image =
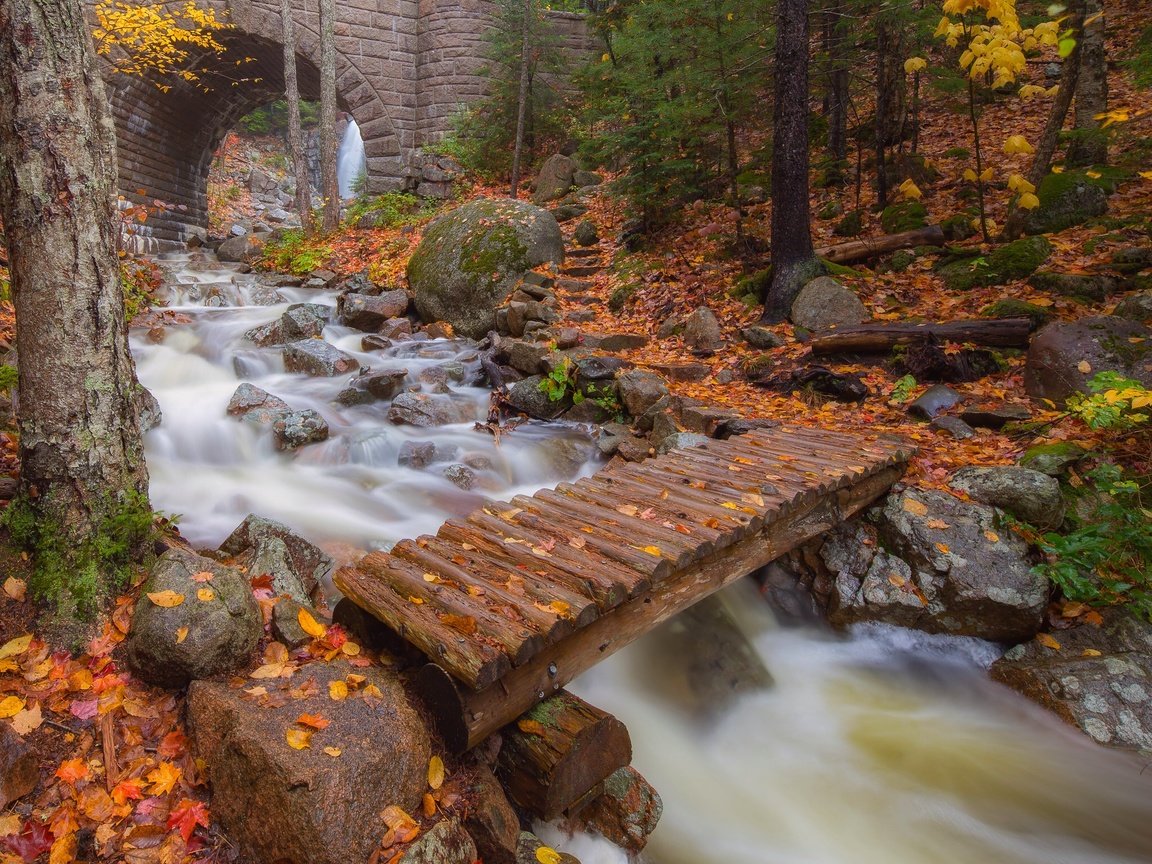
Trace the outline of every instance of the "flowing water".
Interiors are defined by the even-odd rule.
[[[170,270],[169,309],[184,321],[166,328],[158,345],[141,328],[133,331],[132,342],[140,380],[158,399],[164,422],[145,437],[153,506],[179,516],[181,532],[196,546],[215,546],[250,512],[281,521],[337,553],[389,546],[400,539],[434,532],[445,519],[475,510],[483,497],[504,498],[592,471],[594,447],[585,429],[526,424],[497,442],[473,422],[486,419],[490,393],[483,388],[449,382],[447,397],[467,407],[474,421],[426,429],[393,424],[387,420],[388,402],[347,408],[334,401],[352,375],[323,379],[285,372],[281,348],[259,348],[244,337],[245,331],[278,319],[291,303],[315,303],[335,307],[336,293],[297,288],[273,289],[206,256],[184,255],[161,261]],[[362,351],[362,332],[330,324],[322,336],[374,371],[407,369],[409,385],[431,392],[445,391],[442,376],[428,378],[427,371],[443,366],[469,383],[478,377],[478,357],[471,343],[445,340],[398,342],[387,351]],[[227,404],[240,382],[249,382],[285,400],[293,409],[316,409],[330,425],[330,439],[289,453],[276,452],[270,432],[226,415]],[[435,462],[422,470],[397,465],[401,447],[408,441],[435,443]],[[443,473],[451,465],[469,465],[477,483],[471,491],[460,490]]]
[[[1103,750],[1050,715],[988,680],[983,669],[998,655],[994,645],[883,628],[861,629],[845,639],[810,629],[780,629],[751,585],[736,585],[721,596],[738,630],[771,675],[771,686],[730,698],[699,676],[698,655],[734,636],[692,630],[682,616],[584,675],[571,688],[623,720],[632,732],[636,766],[662,794],[666,812],[644,855],[649,864],[1127,864],[1152,861],[1152,769],[1147,760]],[[165,422],[146,437],[154,506],[182,514],[181,529],[196,545],[216,545],[249,511],[281,520],[318,542],[366,549],[434,530],[445,518],[472,510],[481,494],[499,498],[553,484],[574,471],[557,467],[549,455],[559,435],[589,446],[579,430],[529,424],[497,444],[469,422],[430,430],[389,424],[385,404],[344,409],[333,400],[348,378],[318,379],[285,373],[278,348],[255,349],[243,332],[277,318],[291,302],[336,303],[332,293],[280,288],[277,298],[255,280],[205,258],[185,256],[164,262],[173,270],[172,308],[187,316],[156,345],[139,329],[132,336],[141,380],[159,399]],[[274,451],[269,434],[227,416],[224,409],[239,382],[248,380],[299,408],[315,408],[333,428],[330,440],[287,455]],[[454,362],[475,371],[475,352],[468,344],[445,341],[399,343],[388,351],[363,352],[358,332],[330,324],[323,337],[375,369],[406,368],[413,383],[431,367]],[[539,829],[588,864],[623,864],[621,850],[589,837],[563,838],[549,825]],[[408,440],[435,441],[439,462],[422,471],[397,466],[398,449]],[[477,466],[480,487],[462,492],[442,475],[444,465],[464,462]],[[476,420],[486,416],[488,393],[479,387],[453,385],[452,398],[471,403]]]
[[[367,167],[364,145],[360,130],[355,120],[349,118],[337,155],[337,173],[340,195],[343,200],[357,196],[354,188],[356,181],[366,173]]]

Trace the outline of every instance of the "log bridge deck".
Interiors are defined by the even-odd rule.
[[[915,448],[897,437],[781,427],[683,449],[641,463],[605,469],[590,477],[504,502],[490,502],[464,519],[447,521],[436,535],[401,541],[388,553],[376,552],[337,573],[334,580],[344,594],[419,649],[432,661],[416,675],[416,685],[434,713],[448,747],[466,750],[556,692],[574,677],[686,608],[859,512],[885,493],[903,474]]]

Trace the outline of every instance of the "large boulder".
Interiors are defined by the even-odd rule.
[[[791,308],[791,320],[797,326],[817,332],[837,327],[856,325],[868,320],[870,316],[858,296],[831,277],[821,276],[807,283],[796,297]]]
[[[216,255],[221,262],[253,264],[263,257],[265,244],[271,237],[270,233],[258,232],[229,238],[219,245]]]
[[[938,272],[949,291],[965,291],[980,287],[1000,285],[1028,277],[1037,271],[1051,255],[1054,247],[1045,237],[1029,237],[1014,241],[998,247],[985,256],[965,257],[941,263]]]
[[[868,520],[845,525],[827,537],[820,554],[835,579],[835,587],[830,607],[830,618],[838,627],[861,621],[879,621],[931,632],[978,637],[995,641],[1022,642],[1037,633],[1048,596],[1047,580],[1033,573],[1026,542],[998,526],[996,511],[991,507],[966,503],[946,493],[912,488],[889,497],[883,506],[869,510]]]
[[[303,339],[284,346],[283,355],[285,369],[289,372],[306,374],[315,377],[332,377],[349,373],[359,367],[359,363],[355,358],[320,339]]]
[[[1028,352],[1024,373],[1024,385],[1029,395],[1036,399],[1047,399],[1061,406],[1072,393],[1088,391],[1088,382],[1099,372],[1112,371],[1134,379],[1147,386],[1152,386],[1152,329],[1138,322],[1112,316],[1082,318],[1072,322],[1058,322],[1047,326],[1034,337]]]
[[[533,196],[534,203],[543,205],[558,199],[564,198],[573,187],[577,165],[571,157],[560,154],[555,154],[547,159],[543,165],[536,180],[536,187]]]
[[[465,205],[433,222],[409,262],[407,273],[419,314],[425,321],[447,321],[457,334],[472,338],[481,338],[496,327],[496,309],[506,301],[525,272],[545,263],[562,263],[564,254],[563,239],[556,219],[545,210],[521,201],[483,199]]]
[[[342,294],[338,301],[337,315],[345,326],[367,332],[376,332],[387,320],[404,316],[410,302],[407,294],[404,290],[393,290],[374,296],[358,293]]]
[[[1037,191],[1039,206],[1029,213],[1025,222],[1025,230],[1030,234],[1042,234],[1058,232],[1106,214],[1108,208],[1107,193],[1083,172],[1050,173],[1043,179]]]
[[[723,346],[724,342],[720,325],[715,315],[709,308],[701,306],[682,320],[682,339],[688,347],[704,351],[713,351]]]
[[[1152,625],[1120,610],[1107,610],[1103,626],[1085,625],[1052,634],[1054,638],[1029,642],[1011,649],[990,670],[993,678],[1032,699],[1069,723],[1081,729],[1100,744],[1121,748],[1146,751],[1152,748]]]
[[[1019,519],[1046,530],[1058,527],[1064,518],[1064,504],[1059,483],[1056,479],[1036,470],[1012,466],[966,467],[955,473],[949,482],[952,487],[968,495],[972,500],[999,508]]]
[[[273,572],[260,570],[260,561],[275,557],[266,551],[271,547],[278,551],[281,547],[286,552],[293,580],[301,585],[306,596],[316,591],[320,583],[334,567],[334,560],[318,547],[300,536],[282,523],[250,513],[225,540],[218,549],[223,553],[238,558],[250,571],[254,568],[261,572]],[[282,591],[278,593],[295,593],[290,591]],[[273,587],[278,587],[274,578]]]
[[[246,665],[263,631],[263,621],[247,580],[237,571],[183,549],[176,548],[167,550],[155,564],[134,611],[125,653],[129,668],[142,680],[165,687],[182,687],[193,681],[233,671]]]
[[[621,403],[631,416],[638,417],[642,415],[663,398],[669,394],[668,386],[662,377],[653,373],[640,370],[630,370],[622,373],[617,377],[617,382]]]
[[[353,668],[344,661],[311,664],[290,677],[259,682],[268,693],[260,696],[216,682],[197,682],[189,691],[188,716],[197,751],[213,791],[213,811],[247,860],[285,864],[342,864],[369,859],[387,828],[378,815],[389,804],[415,814],[427,785],[426,771],[432,753],[429,733],[419,712],[410,703],[398,680],[378,667]],[[324,718],[329,725],[314,733],[303,749],[293,749],[287,736],[307,731],[296,720],[304,713]],[[342,684],[351,693],[340,700],[329,698],[330,686]]]
[[[474,405],[470,402],[443,397],[417,393],[407,392],[401,394],[394,399],[388,413],[389,420],[395,424],[406,424],[423,428],[469,422],[477,419]]]

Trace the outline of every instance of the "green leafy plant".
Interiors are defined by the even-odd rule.
[[[919,384],[913,375],[908,374],[896,381],[890,394],[889,401],[892,404],[901,404],[905,402],[910,398],[913,391]]]
[[[292,273],[298,275],[304,275],[323,266],[334,253],[331,247],[317,240],[309,238],[301,231],[288,231],[276,239],[271,240],[265,245],[264,260],[273,269]]]
[[[348,209],[347,223],[355,225],[367,216],[373,217],[374,226],[380,228],[397,228],[424,222],[433,217],[439,209],[439,203],[428,199],[422,199],[411,193],[403,192],[394,192],[376,196],[358,198]]]
[[[18,383],[18,371],[16,367],[8,365],[0,365],[0,393],[10,393],[12,389],[16,387]]]
[[[1088,383],[1090,394],[1075,393],[1067,400],[1066,408],[1069,415],[1080,420],[1093,429],[1107,429],[1126,430],[1149,424],[1152,405],[1152,391],[1136,381],[1110,371],[1104,371],[1096,374]]]
[[[567,398],[571,398],[575,404],[580,404],[585,398],[578,388],[577,383],[578,372],[577,368],[570,358],[565,357],[540,381],[539,388],[552,402],[559,402]]]
[[[156,293],[162,283],[162,276],[158,267],[154,262],[142,258],[126,257],[121,259],[120,266],[121,279],[124,298],[126,320],[130,322],[139,314],[157,303]]]

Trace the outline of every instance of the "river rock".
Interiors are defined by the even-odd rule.
[[[561,154],[554,154],[545,161],[537,177],[535,191],[533,195],[533,202],[538,205],[543,205],[566,196],[573,186],[575,173],[577,169],[575,161],[569,157]]]
[[[290,339],[306,339],[319,338],[331,316],[331,308],[322,304],[308,303],[290,305],[279,320],[280,328],[284,335]]]
[[[401,340],[412,335],[412,322],[407,318],[393,318],[384,322],[380,327],[378,332],[381,337],[393,340]]]
[[[520,832],[517,845],[516,864],[538,864],[542,860],[537,854],[540,849],[546,846],[538,837],[528,832]],[[558,852],[557,864],[580,864],[580,860],[567,853]]]
[[[0,811],[6,810],[11,803],[33,791],[39,780],[39,760],[35,752],[28,746],[20,735],[7,723],[0,723]]]
[[[1025,541],[998,526],[996,512],[991,507],[966,503],[946,493],[912,488],[888,497],[883,507],[870,509],[867,522],[858,521],[840,527],[827,537],[819,553],[836,581],[828,617],[837,627],[870,619],[931,632],[970,636],[1004,642],[1022,642],[1037,633],[1048,595],[1048,580],[1033,573]]]
[[[669,390],[664,380],[656,374],[639,370],[629,370],[618,375],[617,380],[621,403],[631,416],[640,417],[661,399],[669,394]]]
[[[408,294],[402,290],[393,290],[374,296],[358,293],[342,294],[338,300],[337,314],[341,322],[346,326],[366,332],[375,332],[389,319],[402,317],[407,310],[409,302]]]
[[[797,326],[816,332],[863,323],[871,317],[856,294],[829,276],[821,276],[807,283],[797,296],[791,308],[791,320]]]
[[[519,820],[501,785],[489,768],[481,764],[475,768],[467,796],[471,804],[464,818],[464,826],[475,843],[479,858],[486,864],[516,864],[516,850],[520,832]]]
[[[418,393],[407,392],[401,394],[394,399],[388,413],[389,420],[395,424],[406,424],[421,427],[430,427],[469,422],[476,419],[474,406],[470,402],[460,401],[444,397]]]
[[[1121,609],[1105,610],[1104,626],[1084,625],[1052,634],[1054,641],[1032,641],[1012,648],[989,670],[992,677],[1050,710],[1066,722],[1078,727],[1099,743],[1113,747],[1146,751],[1152,748],[1152,626]]]
[[[950,480],[951,487],[967,494],[972,500],[999,508],[1023,521],[1045,530],[1057,528],[1064,518],[1064,504],[1059,482],[1046,474],[1025,468],[1010,466],[992,467],[966,467],[956,472]]]
[[[507,398],[508,405],[516,411],[537,419],[550,420],[558,417],[573,405],[570,397],[554,401],[541,389],[545,377],[539,375],[534,375],[517,382],[508,389]]]
[[[247,860],[285,864],[342,864],[369,859],[386,829],[378,815],[384,806],[393,804],[415,814],[427,785],[426,772],[432,754],[428,729],[397,679],[378,667],[354,668],[342,661],[306,665],[291,679],[274,679],[263,683],[271,698],[259,699],[219,682],[198,682],[189,690],[188,721],[213,794],[214,813]],[[314,733],[310,747],[297,751],[286,744],[286,733],[302,728],[295,722],[303,712],[324,717],[330,725]],[[347,680],[354,673],[364,680],[348,685],[352,693],[340,702],[329,698],[329,684]],[[289,699],[288,689],[311,691],[313,695]],[[326,747],[340,750],[338,758],[325,752]],[[371,685],[380,695],[366,693]]]
[[[272,427],[277,450],[290,451],[309,444],[324,441],[329,437],[329,427],[324,417],[312,408],[291,412],[275,420]]]
[[[359,362],[352,356],[319,339],[305,339],[286,345],[283,350],[285,369],[289,372],[306,374],[315,377],[332,377],[349,373],[359,367]]]
[[[399,860],[398,864],[474,864],[478,856],[477,848],[473,840],[457,819],[450,818],[442,820],[431,827],[410,845]]]
[[[573,822],[574,826],[593,831],[635,856],[643,850],[662,816],[663,804],[658,793],[635,768],[628,766],[618,770],[605,781],[604,792],[581,810]]]
[[[398,456],[398,466],[422,469],[436,460],[436,446],[434,442],[422,441],[405,441],[401,446]]]
[[[476,471],[468,466],[460,464],[453,464],[444,468],[442,475],[459,488],[465,491],[471,491],[475,486],[478,479]]]
[[[416,307],[424,321],[447,321],[459,335],[479,339],[496,327],[496,309],[507,300],[525,272],[545,263],[561,264],[564,256],[563,238],[555,218],[545,210],[520,201],[483,199],[465,205],[437,219],[430,225],[408,264],[407,276],[415,297]]]
[[[158,401],[152,392],[142,385],[137,384],[135,395],[135,400],[140,431],[142,435],[161,425],[163,420],[163,414]]]
[[[333,560],[318,547],[298,535],[282,523],[250,513],[225,540],[218,549],[225,554],[238,558],[250,565],[254,559],[263,555],[262,550],[274,540],[280,541],[287,550],[291,566],[291,572],[303,587],[305,599],[316,591],[321,581],[330,573],[334,566]],[[280,593],[294,593],[289,590]]]
[[[397,369],[374,372],[366,368],[350,382],[349,387],[338,393],[337,400],[343,405],[350,406],[367,404],[378,401],[390,401],[403,392],[408,374],[408,369]]]
[[[1041,330],[1031,342],[1024,371],[1024,385],[1029,395],[1038,400],[1049,400],[1060,406],[1075,392],[1088,392],[1088,382],[1099,372],[1112,371],[1134,379],[1146,386],[1152,386],[1152,329],[1137,322],[1113,316],[1086,317],[1075,321],[1054,323]]]
[[[247,581],[239,572],[183,549],[173,548],[164,553],[153,567],[134,612],[125,651],[127,665],[137,677],[150,683],[172,688],[182,687],[193,681],[236,670],[247,664],[263,631],[263,621]],[[171,608],[154,603],[147,595],[171,592],[185,599]],[[192,577],[205,572],[213,574],[210,580],[201,582]],[[211,599],[201,599],[197,593],[203,589],[211,591]],[[185,627],[187,636],[179,642],[177,636]]]
[[[285,401],[249,383],[241,383],[233,394],[226,409],[229,415],[239,417],[246,422],[261,426],[272,426],[278,419],[291,413],[292,409]]]
[[[221,262],[253,264],[263,257],[265,244],[271,235],[267,233],[246,233],[226,239],[217,249],[216,255]]]

